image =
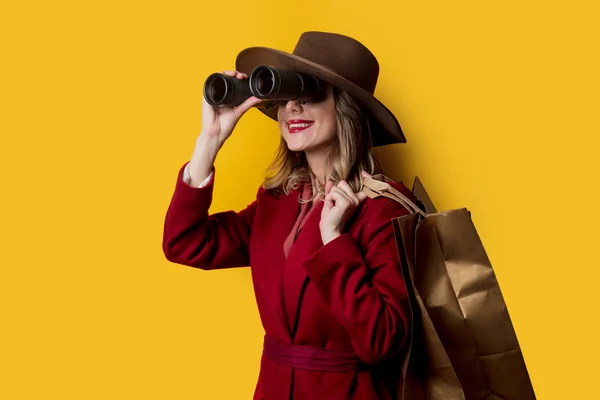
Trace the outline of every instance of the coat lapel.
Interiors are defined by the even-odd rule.
[[[284,304],[283,287],[283,271],[286,260],[283,249],[283,244],[295,222],[300,210],[299,191],[295,191],[278,199],[271,194],[265,193],[261,202],[264,206],[258,225],[262,228],[259,235],[253,235],[256,244],[254,258],[261,263],[255,263],[256,271],[256,283],[263,295],[259,306],[268,311],[281,331],[280,340],[292,341],[288,323],[288,318]]]
[[[323,246],[319,225],[321,213],[324,204],[321,200],[315,206],[306,221],[291,249],[283,269],[283,293],[285,309],[290,333],[292,338],[294,337],[297,327],[298,314],[302,296],[309,279],[302,265],[303,261],[317,250]]]

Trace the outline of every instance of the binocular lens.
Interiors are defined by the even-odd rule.
[[[219,73],[214,73],[207,78],[204,87],[204,96],[209,104],[213,106],[236,106],[242,103],[252,95],[248,82],[231,76]]]
[[[228,88],[227,81],[224,75],[220,74],[212,74],[207,80],[205,84],[205,97],[208,103],[212,105],[218,105],[224,103],[228,92],[227,89]]]
[[[258,98],[268,98],[274,92],[275,76],[274,72],[270,68],[266,67],[260,67],[254,71],[254,72],[251,76],[251,80],[250,84],[253,91]]]

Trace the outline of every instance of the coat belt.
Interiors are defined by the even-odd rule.
[[[360,361],[352,350],[336,349],[331,349],[307,346],[302,346],[284,343],[266,334],[264,340],[263,354],[271,360],[277,363],[296,368],[302,369],[322,371],[338,372],[359,371],[368,370],[369,366]]]

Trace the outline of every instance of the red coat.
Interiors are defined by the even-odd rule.
[[[288,259],[284,257],[283,244],[300,212],[299,191],[279,198],[260,187],[255,201],[240,212],[229,211],[209,215],[214,181],[204,188],[191,187],[181,179],[185,165],[180,168],[171,202],[166,214],[162,250],[169,261],[206,270],[250,266],[258,309],[266,335],[283,344],[348,350],[370,369],[357,371],[335,372],[296,368],[272,360],[263,353],[254,399],[281,400],[392,399],[398,369],[400,365],[410,319],[410,310],[399,262],[391,219],[409,213],[399,204],[386,198],[366,199],[347,224],[345,233],[323,246],[319,226],[323,202],[317,203],[292,247]],[[414,200],[411,190],[396,183],[396,188]]]

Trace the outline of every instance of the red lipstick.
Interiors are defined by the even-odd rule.
[[[293,119],[295,120],[289,120],[287,121],[289,134],[290,133],[297,133],[306,129],[314,124],[314,121],[298,119]]]

